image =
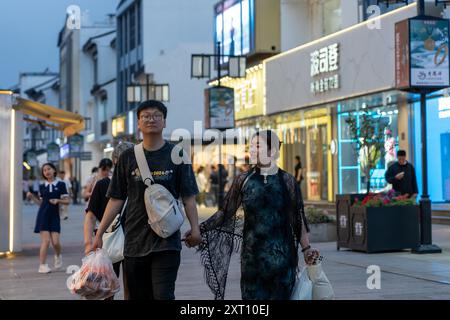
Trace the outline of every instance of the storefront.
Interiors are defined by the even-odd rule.
[[[367,157],[363,150],[357,152],[345,120],[350,116],[360,118],[362,112],[367,112],[387,127],[384,132],[384,140],[386,155],[380,158],[370,180],[372,191],[382,191],[391,188],[385,183],[384,174],[389,164],[395,160],[395,153],[399,148],[404,149],[410,154],[414,151],[411,144],[413,131],[412,106],[415,96],[395,90],[395,48],[394,37],[395,23],[416,15],[417,9],[415,3],[383,15],[380,19],[381,29],[369,28],[370,20],[275,56],[264,61],[265,77],[265,112],[273,128],[277,130],[284,143],[281,161],[283,168],[294,174],[294,160],[297,155],[301,157],[305,178],[302,188],[305,199],[311,201],[325,201],[334,202],[334,194],[362,192],[366,191],[366,178],[363,171],[367,163]]]
[[[428,159],[428,189],[432,202],[450,202],[450,99],[446,91],[447,98],[441,94],[427,99],[427,133]],[[421,131],[420,116],[420,102],[415,102],[412,106],[414,114],[414,135],[415,163],[419,188],[421,192],[422,180],[421,146],[420,135]]]

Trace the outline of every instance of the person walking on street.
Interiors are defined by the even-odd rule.
[[[203,166],[200,166],[197,171],[196,180],[197,185],[199,189],[199,193],[197,196],[197,202],[201,208],[205,208],[206,207],[205,202],[207,189],[208,185],[208,181],[205,175],[204,168]]]
[[[117,165],[118,154],[119,150],[125,150],[133,147],[133,144],[129,143],[123,143],[116,147],[113,153],[113,161],[106,158],[102,159],[99,164],[99,179],[94,187],[86,212],[84,223],[84,234],[85,254],[88,255],[91,250],[94,235],[97,231],[96,224],[102,221],[104,212],[108,202],[108,198],[106,197],[107,191],[111,181],[110,176],[111,170],[116,163]],[[113,269],[118,278],[120,275],[120,267],[122,260],[113,264]],[[126,280],[124,276],[124,299],[128,301],[128,293],[126,287]],[[113,300],[115,296],[113,296],[107,300]],[[123,220],[122,218],[121,223],[123,229]]]
[[[57,180],[61,181],[66,184],[66,189],[70,198],[70,196],[72,192],[72,186],[70,180],[65,178],[65,171],[60,171],[58,175],[58,176]],[[68,219],[68,205],[61,204],[60,207],[60,215],[61,219],[66,220]]]
[[[397,153],[397,162],[393,163],[388,169],[385,174],[385,178],[388,183],[392,184],[394,190],[401,195],[405,195],[410,198],[416,198],[418,194],[418,189],[416,175],[415,170],[413,165],[406,160],[406,151],[400,149]]]
[[[301,186],[301,183],[303,180],[304,179],[302,169],[302,165],[300,156],[296,156],[295,158],[296,162],[295,169],[295,175],[294,175],[298,184]]]
[[[175,300],[175,283],[180,263],[181,235],[179,230],[167,238],[161,238],[153,230],[149,224],[144,199],[145,185],[140,172],[133,148],[122,153],[115,168],[107,196],[110,198],[95,238],[92,250],[102,247],[102,236],[124,204],[124,200],[128,199],[126,210],[124,256],[125,273],[130,300]],[[187,245],[198,245],[201,241],[195,197],[198,191],[193,170],[189,158],[182,149],[163,139],[163,130],[166,126],[167,108],[161,101],[149,100],[141,103],[137,110],[138,126],[144,136],[142,145],[147,162],[155,183],[161,184],[172,194],[175,199],[182,198],[186,214],[193,232],[185,240]],[[181,163],[171,155],[182,155]]]
[[[69,205],[69,196],[64,182],[56,180],[57,172],[56,167],[50,163],[42,165],[41,172],[42,176],[45,181],[39,188],[39,198],[30,192],[26,195],[39,205],[34,232],[39,233],[41,237],[40,258],[40,262],[39,273],[48,273],[52,271],[46,263],[48,248],[51,242],[56,254],[54,258],[54,268],[59,270],[62,266],[62,262],[60,236],[61,228],[60,222],[59,207],[60,204]]]
[[[83,189],[83,197],[86,203],[88,202],[95,184],[98,178],[98,169],[99,168],[95,167],[93,168],[92,168],[90,177],[87,180],[84,188]]]
[[[241,249],[241,292],[243,300],[289,300],[295,283],[299,263],[298,252],[300,248],[306,264],[311,265],[319,255],[318,250],[311,248],[308,235],[309,230],[300,189],[295,177],[277,167],[276,162],[279,156],[280,141],[274,131],[268,130],[259,131],[252,137],[250,149],[252,163],[257,163],[250,171],[238,176],[226,196],[223,207],[211,217],[200,225],[201,234],[203,241],[199,247],[201,262],[205,269],[207,283],[217,299],[224,299],[227,275],[232,252]],[[243,217],[237,214],[238,208],[243,205]]]
[[[80,189],[80,185],[76,177],[72,177],[71,179],[72,191],[73,204],[76,205],[78,204],[79,193]]]

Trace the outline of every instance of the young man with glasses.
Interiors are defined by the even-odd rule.
[[[144,201],[144,192],[146,187],[141,177],[133,148],[124,152],[120,157],[111,182],[107,195],[110,198],[93,244],[93,250],[102,247],[102,235],[121,208],[127,196],[128,202],[126,213],[124,257],[125,255],[124,272],[127,279],[129,293],[129,299],[134,300],[152,299],[161,300],[174,300],[175,283],[180,262],[181,240],[180,231],[165,239],[158,236],[150,227]],[[167,109],[161,101],[150,100],[141,103],[137,110],[138,126],[143,134],[143,143],[145,156],[152,175],[156,183],[160,184],[167,188],[175,198],[182,198],[188,219],[193,231],[186,239],[187,245],[191,247],[200,244],[201,240],[195,197],[198,192],[195,178],[191,164],[184,162],[180,164],[175,164],[172,159],[172,150],[178,147],[171,143],[164,140],[162,133],[166,125]]]

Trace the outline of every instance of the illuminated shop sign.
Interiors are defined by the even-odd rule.
[[[125,117],[119,117],[112,120],[112,133],[113,137],[117,137],[118,135],[126,133],[125,132]]]
[[[215,6],[215,40],[222,42],[223,54],[228,55],[243,55],[248,54],[252,50],[253,24],[254,0],[228,0],[221,2]],[[223,58],[223,63],[228,62],[227,58]]]
[[[338,73],[336,73],[339,69],[339,44],[337,43],[316,50],[310,54],[311,62],[311,75],[312,79],[311,86],[311,93],[315,94],[327,92],[331,90],[340,88],[340,78]]]

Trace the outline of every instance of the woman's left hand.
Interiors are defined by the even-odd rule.
[[[59,203],[59,199],[50,199],[49,202],[54,205],[57,205]]]
[[[315,260],[320,256],[320,254],[319,250],[314,248],[310,248],[303,253],[305,262],[308,265],[313,265]]]

